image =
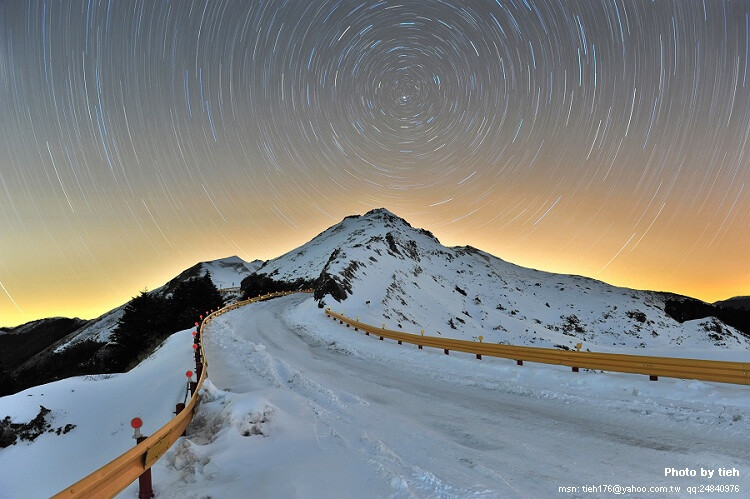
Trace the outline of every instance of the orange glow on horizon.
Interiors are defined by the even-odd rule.
[[[308,213],[301,231],[287,224],[258,224],[253,232],[234,224],[221,238],[195,237],[191,234],[180,236],[182,249],[177,257],[163,240],[158,253],[144,247],[141,254],[128,254],[125,249],[113,252],[107,244],[89,249],[110,254],[110,261],[103,258],[97,260],[101,267],[77,268],[75,274],[62,258],[48,261],[24,272],[25,287],[19,288],[14,281],[4,283],[23,313],[11,306],[3,306],[0,315],[0,325],[7,327],[42,318],[58,316],[94,318],[126,302],[142,289],[155,289],[197,262],[216,259],[236,254],[247,261],[275,258],[303,244],[350,213],[368,211],[360,206],[341,207],[336,213],[342,213],[335,222],[319,213]],[[731,255],[716,247],[716,258],[707,263],[699,264],[706,257],[699,252],[685,259],[679,267],[664,249],[669,243],[682,244],[677,237],[654,236],[649,246],[643,240],[634,251],[624,250],[605,269],[601,270],[628,237],[625,231],[599,242],[596,250],[580,242],[589,240],[579,234],[579,242],[565,235],[563,229],[537,234],[520,231],[506,231],[496,237],[487,232],[473,233],[463,226],[445,225],[431,231],[430,218],[423,213],[403,214],[403,206],[388,208],[416,227],[429,229],[445,246],[471,245],[517,265],[550,272],[587,276],[613,285],[649,290],[673,292],[710,302],[748,293],[749,273],[737,272],[736,263],[743,260],[735,254]],[[11,255],[10,266],[24,260],[23,255]],[[270,235],[275,232],[277,237],[254,237],[258,233]],[[750,257],[746,242],[745,252],[746,262]],[[549,234],[558,234],[548,241]]]

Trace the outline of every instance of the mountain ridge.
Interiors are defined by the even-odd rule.
[[[347,315],[362,317],[365,322],[426,331],[435,334],[475,340],[481,335],[486,341],[570,349],[580,342],[585,348],[621,351],[650,348],[733,348],[750,349],[750,337],[715,318],[709,317],[678,320],[667,312],[667,304],[695,299],[667,292],[635,290],[611,285],[588,277],[553,273],[522,267],[470,246],[445,247],[430,231],[417,228],[385,209],[375,209],[361,215],[349,216],[315,236],[307,243],[263,264],[256,273],[279,281],[290,282],[302,280],[316,287],[318,306],[344,307]]]
[[[714,302],[713,305],[723,307],[735,309],[740,309],[750,311],[750,296],[737,296]]]

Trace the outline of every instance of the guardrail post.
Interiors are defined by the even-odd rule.
[[[476,358],[479,360],[482,360],[482,355],[480,354],[476,354]]]
[[[139,477],[139,499],[149,499],[154,497],[154,493],[152,487],[151,469],[149,468],[142,473]],[[142,420],[136,417],[131,420],[131,425],[134,429],[134,434],[133,438],[136,439],[136,445],[140,443],[148,437],[141,435],[140,429],[142,425]]]
[[[517,365],[522,366],[523,364],[523,360],[517,360]]]
[[[192,378],[193,372],[191,371],[186,371],[186,376],[188,379],[189,386],[190,392],[191,397],[192,397],[197,389],[197,381],[193,381]]]
[[[579,368],[577,367],[572,367],[572,372],[579,372]]]
[[[444,353],[445,355],[449,355],[449,351],[448,349],[444,349]]]
[[[195,360],[196,366],[197,378],[200,378],[202,371],[202,367],[203,363],[202,360],[202,356],[200,346],[201,342],[200,335],[200,330],[199,328],[194,338],[194,343],[193,347],[195,352]]]
[[[194,343],[192,347],[194,351],[195,360],[196,366],[196,370],[201,364],[201,362],[200,351],[198,347],[198,342]]]
[[[658,381],[658,376],[654,375],[650,375],[649,377],[650,381]]]
[[[177,402],[176,407],[174,414],[177,415],[181,413],[185,408],[185,403],[178,403]],[[182,434],[183,437],[186,436],[186,429]]]

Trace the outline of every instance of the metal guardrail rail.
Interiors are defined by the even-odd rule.
[[[480,360],[483,355],[516,360],[519,365],[525,361],[567,366],[576,371],[580,368],[648,375],[655,381],[659,376],[746,385],[750,385],[750,362],[735,362],[622,354],[602,353],[582,351],[566,351],[557,349],[496,344],[414,334],[391,330],[366,324],[327,309],[325,314],[342,323],[369,334],[374,334],[382,340],[385,338],[417,345],[420,349],[424,346],[442,349],[447,355],[451,350],[475,354]]]
[[[189,402],[181,412],[145,440],[87,476],[53,496],[53,499],[87,497],[112,497],[123,490],[154,464],[182,435],[194,416],[200,396],[200,389],[207,375],[207,363],[201,342],[200,347],[202,366],[200,377]],[[202,337],[204,328],[215,318],[231,310],[256,302],[294,293],[292,292],[276,292],[228,305],[206,316],[199,325],[199,338]]]

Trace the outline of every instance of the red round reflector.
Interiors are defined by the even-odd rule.
[[[142,421],[140,418],[136,417],[131,420],[131,426],[136,429],[141,427],[142,425]]]

